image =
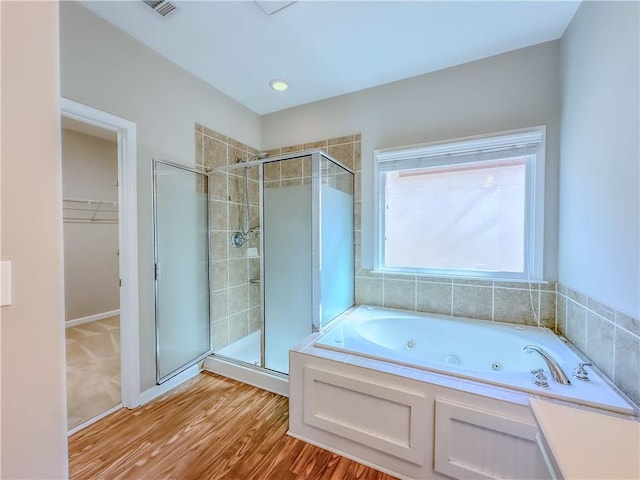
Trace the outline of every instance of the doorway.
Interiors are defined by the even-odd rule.
[[[63,131],[63,210],[65,241],[65,324],[67,335],[68,411],[69,433],[73,433],[121,407],[132,408],[140,404],[137,240],[136,125],[126,120],[67,99],[61,99],[61,116]]]
[[[62,154],[63,228],[65,295],[65,322],[67,389],[67,419],[69,428],[74,428],[121,405],[120,314],[118,255],[118,192],[117,137],[116,133],[63,117],[61,122]]]

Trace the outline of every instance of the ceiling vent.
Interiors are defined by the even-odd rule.
[[[159,14],[164,17],[170,14],[176,10],[176,6],[169,1],[165,0],[143,0],[145,4],[146,4]]]

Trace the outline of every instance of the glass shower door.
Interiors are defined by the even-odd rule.
[[[320,294],[317,299],[319,306],[319,327],[321,328],[354,304],[354,257],[353,200],[353,174],[323,155],[320,159],[321,178],[320,185],[320,216],[319,280]]]
[[[156,321],[156,354],[157,382],[161,383],[200,360],[212,352],[209,298],[209,248],[208,187],[207,176],[189,168],[154,159],[153,166],[154,188],[154,233]]]
[[[266,182],[263,191],[263,223],[262,227],[264,247],[264,321],[265,325],[264,342],[265,368],[286,374],[289,372],[289,349],[312,332],[312,194],[311,179],[303,176],[304,164],[301,158],[280,161],[277,165],[278,176],[284,177],[274,181]],[[267,163],[265,171],[270,169]]]

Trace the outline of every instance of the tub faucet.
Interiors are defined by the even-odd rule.
[[[528,345],[523,348],[524,352],[530,353],[534,351],[540,354],[546,363],[553,378],[557,382],[561,384],[569,385],[571,383],[568,377],[554,358],[542,348],[534,345]]]

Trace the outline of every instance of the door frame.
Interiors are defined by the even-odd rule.
[[[124,407],[131,409],[140,405],[140,351],[139,328],[138,255],[137,220],[137,150],[136,123],[63,97],[60,100],[60,115],[113,132],[117,134],[118,199],[119,253],[120,299],[121,380],[121,402]]]

